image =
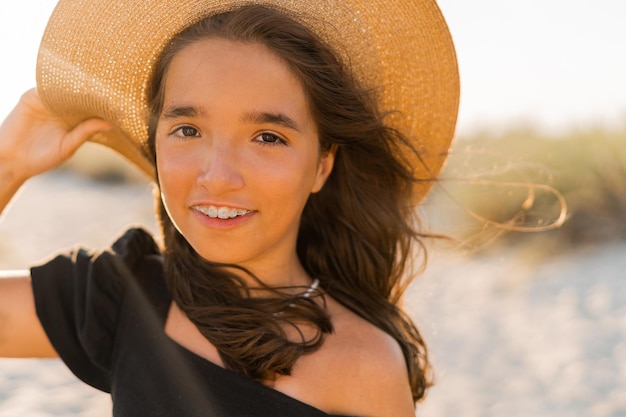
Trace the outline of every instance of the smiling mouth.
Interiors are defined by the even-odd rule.
[[[250,210],[239,209],[235,208],[226,207],[204,206],[194,206],[193,209],[211,218],[227,219],[231,219],[235,218],[239,216],[243,216],[251,212]]]

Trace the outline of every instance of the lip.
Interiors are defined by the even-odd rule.
[[[225,207],[244,210],[251,211],[252,210],[244,206],[237,203],[227,202],[219,202],[203,200],[192,200],[187,204],[191,207],[207,207],[211,206],[220,207]]]

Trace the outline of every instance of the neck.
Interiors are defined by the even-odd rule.
[[[293,287],[296,293],[299,289],[309,287],[313,281],[301,263],[295,250],[295,242],[293,242],[291,251],[267,251],[264,255],[249,259],[243,262],[236,262],[228,264],[213,263],[217,266],[221,265],[222,269],[237,276],[251,289],[263,287],[276,288],[288,288]],[[195,252],[195,256],[202,257],[199,253],[195,251],[183,237],[175,231],[174,227],[168,219],[169,226],[165,231],[165,240],[169,242],[171,256],[185,256],[184,253],[191,253]],[[180,250],[180,255],[173,254]],[[207,259],[211,263],[215,262]]]
[[[294,291],[297,292],[303,288],[308,287],[312,284],[313,280],[305,270],[298,258],[295,256],[291,261],[279,263],[257,263],[251,266],[241,265],[252,274],[266,286],[273,288],[287,288],[294,287]],[[233,268],[230,271],[236,274],[245,281],[250,288],[258,288],[259,284],[253,277],[240,270]]]

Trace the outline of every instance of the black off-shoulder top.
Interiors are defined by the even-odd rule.
[[[52,344],[61,358],[76,376],[89,385],[112,395],[114,417],[214,417],[321,417],[329,414],[246,377],[221,367],[196,355],[175,342],[164,333],[164,326],[171,300],[163,275],[162,258],[152,236],[143,229],[130,229],[107,250],[95,252],[80,249],[58,256],[45,264],[31,269],[32,281],[37,314]]]

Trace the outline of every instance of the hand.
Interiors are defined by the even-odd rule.
[[[34,88],[24,94],[18,104],[0,126],[0,171],[11,176],[16,182],[23,182],[31,177],[57,167],[70,157],[80,146],[96,133],[111,128],[108,123],[100,119],[89,119],[73,127],[68,126],[45,107]]]

